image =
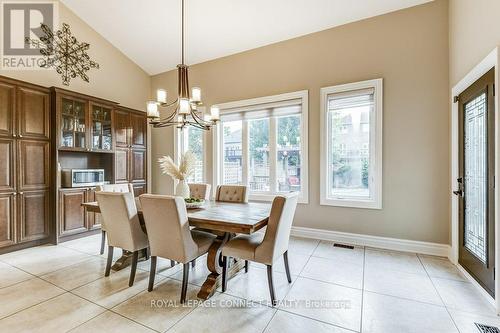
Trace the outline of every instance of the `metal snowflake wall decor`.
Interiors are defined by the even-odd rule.
[[[45,35],[37,39],[25,38],[26,43],[38,48],[43,56],[43,58],[39,63],[40,67],[47,68],[54,68],[58,74],[62,75],[62,81],[64,85],[69,85],[70,80],[78,76],[86,82],[90,82],[87,73],[92,68],[99,69],[99,64],[91,60],[86,51],[90,48],[89,44],[84,42],[80,43],[71,33],[69,25],[65,23],[62,24],[62,29],[54,32],[46,25],[42,23],[41,28]]]

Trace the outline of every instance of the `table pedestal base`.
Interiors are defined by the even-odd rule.
[[[111,268],[114,271],[118,271],[122,269],[131,265],[133,254],[133,252],[129,251],[123,250],[122,256],[118,259],[114,263]],[[145,249],[139,251],[139,256],[138,261],[145,261],[146,259],[146,250]]]

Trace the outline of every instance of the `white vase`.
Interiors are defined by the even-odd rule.
[[[190,190],[186,180],[179,180],[175,190],[175,195],[178,196],[185,198],[189,198],[190,196]]]

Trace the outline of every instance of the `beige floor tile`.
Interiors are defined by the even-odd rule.
[[[158,256],[157,261],[156,274],[159,274],[165,276],[170,276],[176,273],[180,270],[182,269],[182,265],[178,264],[172,267],[171,266],[170,261],[169,259],[159,258]],[[138,263],[138,268],[149,272],[150,270],[151,261],[150,260],[146,260]]]
[[[301,276],[319,280],[326,282],[334,283],[354,288],[361,289],[363,282],[363,264],[357,261],[353,262],[340,258],[330,259],[315,257],[311,257],[302,272]]]
[[[496,312],[491,304],[490,305],[471,283],[467,282],[456,281],[448,279],[432,278],[432,280],[445,305],[449,308],[466,312],[475,313],[482,315],[488,315],[496,316]]]
[[[240,272],[235,276],[229,280],[228,279],[226,293],[235,296],[258,302],[263,302],[267,303],[271,301],[268,285],[267,270],[255,268],[254,269],[250,269],[248,273]],[[273,272],[273,280],[277,300],[282,300],[290,290],[293,284],[288,283],[286,274],[274,271]],[[292,282],[298,277],[292,276]]]
[[[348,333],[353,332],[331,325],[327,324],[311,319],[279,310],[277,312],[267,327],[264,333],[302,333],[306,332],[323,333]]]
[[[0,289],[0,318],[7,316],[61,294],[65,291],[51,284],[38,278],[34,278],[11,286]]]
[[[455,310],[449,310],[450,313],[456,325],[461,333],[480,333],[475,323],[496,327],[500,329],[500,318],[497,316],[483,316],[469,313]]]
[[[362,333],[387,333],[391,332],[420,333],[458,333],[445,307],[417,302],[413,301],[365,292],[363,302],[363,316]]]
[[[131,287],[128,286],[128,282],[130,273],[130,268],[126,268],[117,272],[111,271],[110,276],[102,278],[73,290],[72,292],[88,300],[96,303],[109,309],[137,294],[142,291],[146,290],[148,285],[149,273],[137,269],[134,285]],[[161,281],[164,277],[157,275],[155,281],[157,282]]]
[[[295,253],[310,256],[308,255],[312,255],[312,254],[318,245],[320,240],[297,237],[292,237],[294,236],[290,237],[288,251],[291,253]]]
[[[42,246],[14,252],[10,253],[3,257],[2,261],[8,264],[19,268],[29,273],[37,275],[43,275],[74,264],[90,259],[92,256],[61,246]]]
[[[401,271],[383,270],[367,267],[365,271],[365,276],[364,289],[368,291],[374,292],[386,295],[394,296],[439,305],[443,305],[443,304],[430,278],[426,275],[406,273]]]
[[[106,332],[107,333],[151,333],[156,332],[141,325],[122,316],[117,314],[110,311],[107,311],[102,314],[81,325],[70,331],[72,333]]]
[[[106,262],[103,258],[98,257],[94,257],[89,260],[72,265],[51,273],[41,276],[41,278],[57,286],[66,290],[70,290],[79,287],[103,277],[104,277]]]
[[[131,298],[114,308],[113,311],[153,329],[162,332],[168,329],[178,321],[194,309],[197,304],[190,304],[189,301],[196,301],[196,296],[198,288],[188,284],[188,293],[187,298],[188,302],[180,305],[181,284],[179,281],[167,278],[156,285],[152,292],[145,291]]]
[[[202,286],[210,272],[207,267],[205,261],[200,258],[193,269],[190,265],[189,276],[189,283],[198,286]],[[175,269],[178,271],[170,276],[170,277],[182,282],[183,276],[183,264],[176,264]]]
[[[11,285],[17,283],[33,278],[33,275],[27,273],[14,267],[4,263],[0,262],[0,289]]]
[[[280,308],[290,312],[294,313],[352,330],[359,331],[361,320],[361,307],[362,291],[328,283],[302,278],[298,278]]]
[[[0,321],[0,326],[3,332],[7,332],[11,333],[18,332],[65,332],[102,313],[105,309],[69,293],[65,293],[52,299],[15,314]]]
[[[354,263],[358,263],[362,265],[364,261],[364,248],[355,246],[354,249],[350,249],[338,247],[335,247],[333,242],[321,241],[311,256],[333,259],[339,259],[348,260]]]
[[[457,268],[456,266],[451,263],[448,259],[439,257],[419,256],[429,276],[433,277],[463,281],[467,280]]]
[[[416,254],[412,253],[379,250],[368,248],[365,251],[365,265],[367,269],[384,271],[388,270],[414,274],[427,275],[427,274],[424,268]]]
[[[60,243],[61,246],[69,248],[93,255],[99,255],[100,251],[101,243],[101,233],[98,234],[80,238],[66,242]],[[107,242],[105,245],[105,250],[107,250]]]
[[[207,333],[230,332],[247,333],[262,332],[271,319],[275,311],[274,309],[263,305],[254,305],[250,306],[242,304],[243,300],[232,297],[228,295],[217,294],[204,306],[198,307],[185,317],[172,328],[168,333],[187,333],[198,332]]]
[[[288,255],[289,263],[290,267],[290,271],[292,275],[299,275],[308,261],[310,257],[309,255],[299,254],[301,253],[295,253],[289,252]],[[277,272],[286,273],[285,269],[283,257],[279,257],[273,265],[273,270]],[[266,265],[258,263],[253,262],[249,262],[250,268],[254,267],[264,269],[266,269]]]

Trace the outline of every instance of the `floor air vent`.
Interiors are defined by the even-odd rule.
[[[354,246],[342,244],[336,243],[334,243],[333,246],[336,247],[344,248],[349,249],[354,249]]]
[[[482,324],[475,323],[475,324],[478,329],[480,333],[500,333],[500,329],[496,327],[492,326],[489,326]]]

